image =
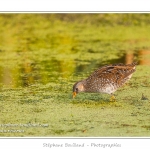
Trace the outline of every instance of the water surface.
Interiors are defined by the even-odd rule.
[[[150,87],[150,80],[149,76],[150,72],[150,26],[148,20],[149,14],[58,14],[1,14],[0,17],[0,78],[0,136],[82,136],[150,136],[150,121],[149,117],[150,113],[150,105],[149,101],[150,97],[149,91]],[[86,78],[96,69],[106,64],[121,63],[128,64],[135,61],[138,62],[137,69],[132,78],[129,82],[115,93],[117,101],[113,103],[109,101],[110,96],[106,94],[81,93],[77,95],[76,99],[72,99],[72,86],[77,81]]]

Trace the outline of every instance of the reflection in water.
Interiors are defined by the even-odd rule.
[[[122,56],[117,59],[113,60],[110,61],[111,64],[116,63],[120,63],[129,64],[133,62],[138,62],[138,65],[150,65],[150,50],[149,50],[143,49],[145,50],[132,51],[128,51],[122,55]]]
[[[134,53],[129,51],[129,53],[128,51],[125,55],[125,64],[131,64],[134,60]]]
[[[140,61],[139,59],[139,64],[142,65],[150,65],[150,50],[140,50],[139,53]]]
[[[141,50],[137,51],[129,51],[125,53],[117,59],[111,59],[111,61],[101,62],[104,64],[99,64],[98,60],[94,59],[91,61],[85,63],[85,64],[80,62],[80,60],[76,61],[72,59],[59,60],[55,57],[56,58],[51,58],[47,60],[44,60],[40,62],[36,62],[28,57],[27,58],[23,57],[23,61],[19,67],[20,68],[19,70],[17,66],[16,68],[3,67],[1,65],[0,72],[0,85],[4,85],[8,87],[17,87],[22,86],[22,87],[31,85],[37,83],[47,84],[47,83],[51,82],[55,82],[60,79],[59,78],[59,77],[63,78],[67,78],[73,75],[73,73],[76,77],[77,75],[82,76],[82,74],[87,74],[97,68],[103,65],[113,63],[122,63],[129,64],[135,61],[136,60],[134,59],[139,60],[138,63],[140,65],[150,65],[150,50]]]
[[[37,80],[41,80],[40,79],[38,71],[39,72],[37,69],[35,64],[33,63],[31,63],[27,61],[23,63],[21,70],[22,75],[21,78],[22,82],[22,86],[28,86],[35,83]]]
[[[2,81],[3,79],[3,84],[7,86],[10,86],[12,83],[12,73],[10,69],[8,68],[4,68],[3,71],[2,75],[3,73],[3,78]]]
[[[123,63],[128,64],[129,64],[135,61],[135,56],[137,61],[138,59],[138,65],[150,65],[150,50],[142,49],[144,50],[139,50],[135,52],[131,51],[130,53],[130,51],[126,53],[125,54],[124,58],[125,56],[125,62]]]

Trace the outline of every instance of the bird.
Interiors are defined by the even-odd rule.
[[[138,63],[134,62],[130,64],[125,64],[121,63],[106,65],[98,69],[91,74],[88,78],[81,80],[77,82],[73,85],[73,93],[72,97],[75,98],[77,94],[81,92],[96,93],[103,93],[110,94],[111,96],[110,101],[115,101],[115,99],[114,92],[119,88],[125,84],[128,80],[130,80],[133,74],[136,70],[136,66],[137,64]]]

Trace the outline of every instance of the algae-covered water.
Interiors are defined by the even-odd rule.
[[[146,137],[150,136],[150,35],[150,14],[0,14],[0,136],[3,137],[11,136],[16,137],[51,137],[55,136],[81,137],[132,137],[137,136],[142,137]],[[116,102],[109,102],[110,95],[94,93],[79,93],[76,98],[72,100],[72,87],[75,82],[87,77],[96,69],[106,64],[119,63],[129,64],[135,61],[138,62],[137,69],[130,81],[116,92],[115,91]]]

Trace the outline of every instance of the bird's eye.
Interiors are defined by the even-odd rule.
[[[78,92],[78,88],[76,88],[76,92]]]

